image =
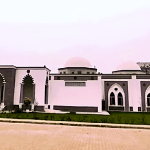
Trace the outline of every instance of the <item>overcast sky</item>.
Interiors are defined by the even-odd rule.
[[[150,0],[0,0],[0,64],[3,65],[28,66],[42,66],[46,65],[53,73],[58,73],[57,68],[63,67],[66,61],[72,57],[77,56],[83,57],[89,60],[94,68],[94,64],[100,73],[110,73],[117,68],[118,65],[124,61],[131,60],[137,62],[150,62]]]

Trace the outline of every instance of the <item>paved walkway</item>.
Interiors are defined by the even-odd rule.
[[[150,149],[150,130],[142,129],[129,129],[109,128],[89,127],[73,126],[51,125],[19,123],[12,123],[0,122],[0,150],[146,150]]]

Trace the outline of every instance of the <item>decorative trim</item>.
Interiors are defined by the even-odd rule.
[[[144,75],[136,75],[136,79],[150,79],[150,75],[148,74]]]
[[[146,73],[144,71],[140,70],[119,70],[115,71],[112,71],[112,73],[117,72],[141,72]]]
[[[4,75],[1,73],[0,74],[1,78],[2,76],[3,82],[4,83],[6,83]]]
[[[34,111],[44,111],[44,106],[34,106]]]
[[[33,83],[34,83],[34,80],[32,76],[28,74],[25,76],[24,77],[22,81],[23,84],[26,77],[30,77],[31,78]]]
[[[129,106],[128,91],[128,81],[104,81],[104,87],[105,91],[104,89],[105,93],[105,109],[107,112],[108,108],[108,94],[110,87],[116,83],[117,84],[121,86],[124,91],[125,97],[125,108],[124,109],[126,112],[129,111]],[[125,86],[122,86],[123,83],[125,83]]]
[[[109,106],[109,111],[115,111],[113,110],[118,111],[124,111],[124,107],[118,106]]]
[[[69,81],[76,80],[82,81],[93,80],[98,80],[98,76],[54,76],[54,80],[63,80],[67,81],[68,79]],[[58,79],[58,77],[59,77],[59,78]]]
[[[53,108],[55,110],[67,111],[80,112],[98,112],[98,107],[94,107],[84,106],[62,106],[54,105]]]
[[[76,86],[80,86],[81,87],[86,86],[86,82],[65,82],[65,86],[74,86],[72,87]]]
[[[147,89],[150,85],[150,81],[140,81],[141,91],[141,103],[142,107],[141,105],[142,108],[142,112],[146,111],[145,104],[145,93]],[[143,84],[144,84],[144,85],[143,86]]]
[[[113,75],[111,74],[109,75],[102,75],[102,79],[131,79],[132,78],[131,75],[117,75],[119,74],[115,75],[117,74]]]
[[[97,69],[95,68],[82,67],[67,67],[63,68],[58,68],[58,70],[73,69],[80,69],[93,70],[97,71]]]

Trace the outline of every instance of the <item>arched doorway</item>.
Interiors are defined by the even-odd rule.
[[[21,102],[22,104],[25,99],[25,97],[32,99],[34,101],[31,103],[34,103],[35,97],[35,86],[32,76],[28,75],[26,76],[25,76],[22,82],[21,87],[20,100],[20,104]]]

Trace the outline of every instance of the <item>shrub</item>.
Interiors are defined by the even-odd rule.
[[[125,124],[129,124],[129,120],[125,120]]]
[[[15,109],[14,112],[17,113],[22,113],[24,111],[21,109]]]
[[[71,120],[70,116],[66,116],[66,121],[71,121]]]
[[[31,103],[33,100],[29,98],[25,97],[24,104],[27,108]]]
[[[6,118],[10,118],[10,114],[6,114]]]
[[[142,124],[146,124],[145,114],[144,116],[143,114],[142,119]]]
[[[101,118],[101,122],[104,123],[108,123],[108,122],[107,118]]]
[[[33,113],[33,119],[37,119],[38,121],[39,117],[35,114],[37,113]]]
[[[132,118],[131,120],[131,124],[134,124],[135,120],[135,118]]]
[[[80,117],[79,117],[78,121],[80,122],[84,122],[86,120],[87,116],[82,116]]]
[[[75,115],[77,113],[75,112],[71,112],[69,113]]]
[[[50,116],[50,120],[54,120],[56,118],[54,116]]]
[[[116,118],[112,117],[109,119],[110,123],[115,123],[115,119]]]
[[[65,121],[65,116],[60,116],[60,120],[63,121]]]
[[[92,117],[92,120],[91,118],[90,122],[95,123],[99,122],[98,121],[98,120]]]
[[[44,120],[48,120],[48,115],[45,115],[44,118]]]
[[[119,115],[117,118],[118,123],[121,123],[121,117]]]

